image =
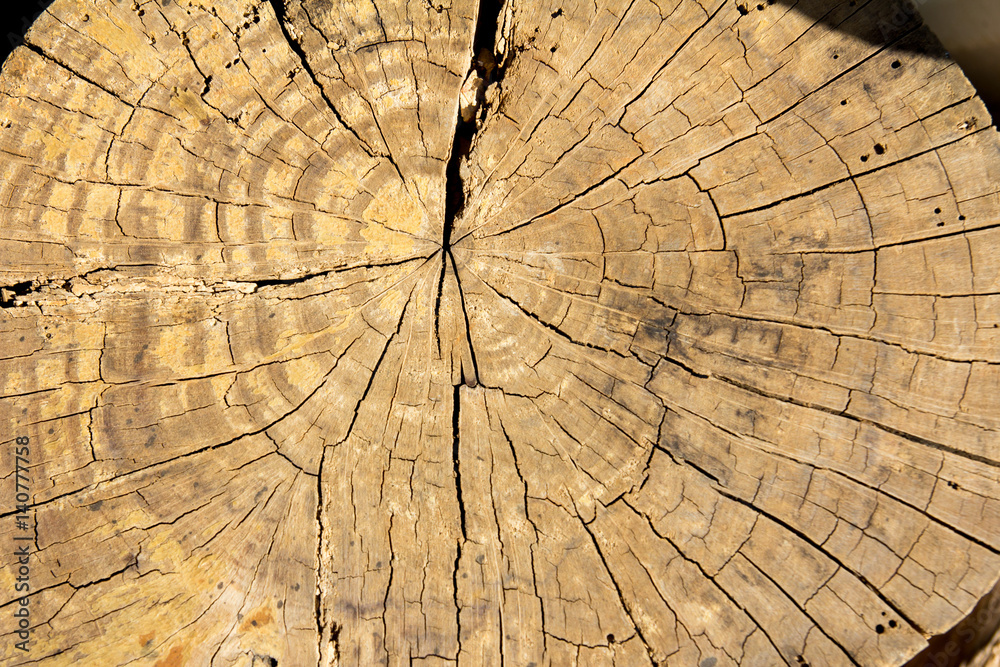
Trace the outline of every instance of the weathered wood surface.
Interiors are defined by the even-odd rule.
[[[948,632],[931,638],[927,647],[907,664],[907,667],[1000,667],[1000,631],[997,626],[1000,622],[1000,585],[978,603],[973,612]]]
[[[146,2],[54,0],[4,66],[0,81],[0,375],[4,502],[13,497],[13,438],[32,439],[32,652],[14,649],[13,499],[0,522],[0,662],[13,665],[436,665],[901,665],[968,614],[1000,574],[1000,142],[974,90],[911,15],[900,25],[887,2],[803,0],[799,8],[725,0],[510,0],[495,16],[472,0]]]

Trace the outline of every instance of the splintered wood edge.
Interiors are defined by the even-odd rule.
[[[971,612],[1000,576],[1000,144],[983,103],[916,16],[875,0],[749,3],[717,0],[477,3],[472,0],[144,2],[54,0],[5,63],[0,78],[0,401],[6,448],[5,499],[22,483],[32,507],[4,506],[3,545],[31,545],[25,574],[13,549],[0,549],[0,654],[4,664],[305,665],[437,664],[796,665],[903,665]],[[31,619],[27,646],[18,634],[22,607]]]

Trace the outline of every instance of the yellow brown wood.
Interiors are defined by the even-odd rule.
[[[971,613],[1000,579],[1000,141],[985,106],[918,17],[879,0],[596,0],[271,0],[54,0],[3,65],[0,83],[0,434],[4,447],[0,520],[0,660],[3,665],[415,665],[902,666]],[[28,548],[29,589],[17,589],[19,546]],[[15,485],[23,480],[31,502],[18,508]],[[23,478],[14,451],[25,442]]]

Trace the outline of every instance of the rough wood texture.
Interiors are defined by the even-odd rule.
[[[31,576],[31,653],[14,649],[13,500],[0,524],[0,662],[6,665],[439,665],[900,666],[971,612],[1000,575],[1000,141],[967,79],[912,16],[876,0],[746,4],[729,0],[510,0],[499,8],[469,0],[114,1],[54,0],[4,66],[0,81],[0,421],[4,445],[29,436],[35,520]],[[3,470],[4,502],[13,497],[13,461]]]

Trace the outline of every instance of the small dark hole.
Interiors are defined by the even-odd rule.
[[[958,219],[961,221],[962,221],[966,220],[966,216],[962,215],[960,215]]]
[[[859,158],[863,162],[867,162],[869,158],[869,156],[867,155],[863,155]]]
[[[764,7],[764,5],[762,4],[758,4],[757,6],[757,10],[759,11],[763,11]]]
[[[562,8],[560,8],[551,14],[551,18],[556,18],[562,16],[563,12]]]
[[[553,53],[555,53],[558,47],[554,46],[550,48],[550,52]]]
[[[845,100],[842,100],[840,104],[843,106],[845,106],[849,103],[848,102],[845,98]]]
[[[833,54],[833,59],[838,59],[839,57],[839,55],[837,54]]]
[[[935,214],[939,214],[941,213],[941,209],[939,208],[935,208],[934,211]]]
[[[749,11],[745,5],[738,5],[737,8],[740,14],[746,16],[749,12]]]
[[[883,155],[885,152],[885,147],[881,144],[876,144],[874,147],[874,152],[878,155]]]
[[[897,627],[897,622],[894,620],[890,620],[888,624],[890,628],[894,628]]]
[[[901,63],[897,60],[892,62],[891,66],[893,69],[897,69],[901,67]]]
[[[615,642],[615,638],[614,634],[608,634],[607,636],[607,640],[609,643],[613,643]]]
[[[937,227],[942,227],[946,224],[943,222],[939,222],[938,224],[937,222]]]
[[[876,633],[881,634],[885,632],[885,628],[882,624],[878,624],[875,628]]]

